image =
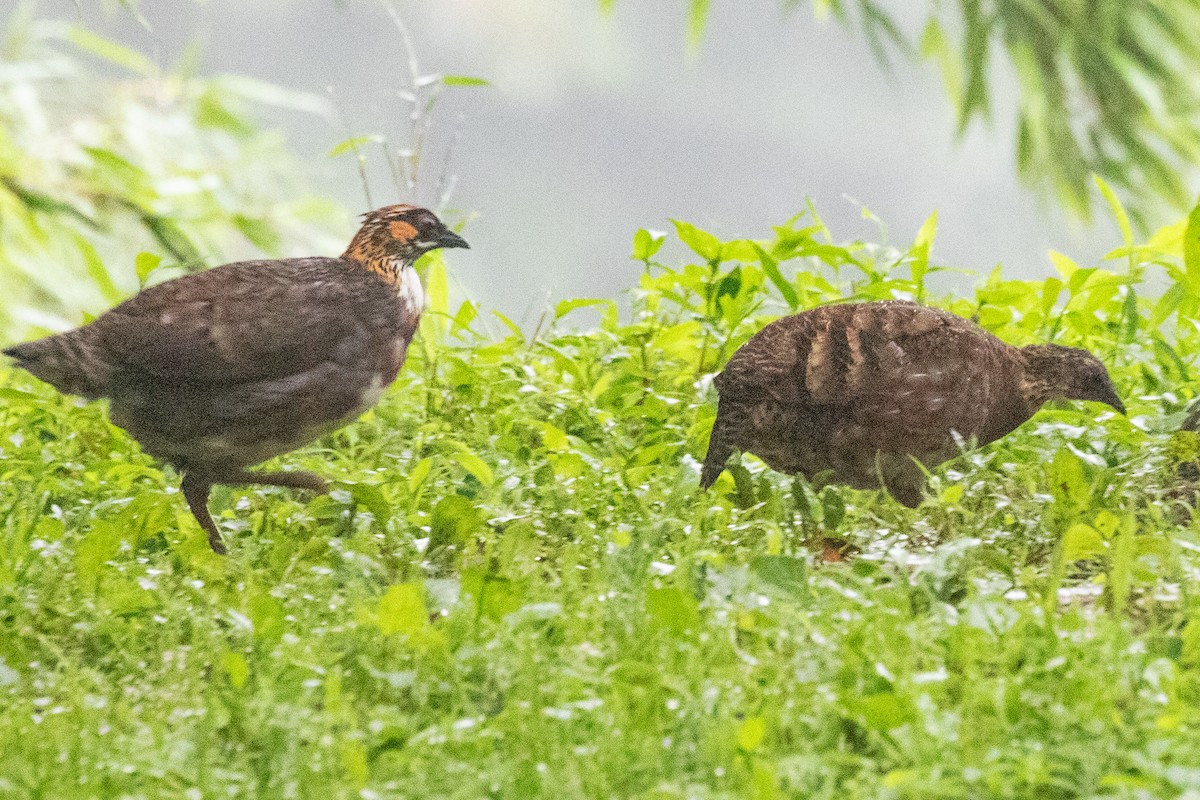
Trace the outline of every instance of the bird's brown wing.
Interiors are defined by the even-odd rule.
[[[828,382],[832,389],[813,393],[835,403],[838,397],[852,405],[853,424],[846,433],[853,437],[859,429],[872,432],[862,437],[880,450],[930,456],[953,448],[948,436],[952,430],[967,438],[976,435],[986,423],[1006,348],[1000,341],[961,318],[940,310],[907,304],[889,304],[872,309],[862,305],[847,328],[850,347],[850,365]]]
[[[359,351],[398,323],[396,298],[383,281],[338,259],[314,258],[234,263],[151,287],[98,318],[87,329],[115,371],[146,374],[165,380],[232,385],[297,375],[326,362],[350,363],[362,355]]]
[[[777,321],[763,329],[736,353],[716,382],[722,398],[774,402],[782,405],[819,408],[844,420],[849,434],[874,440],[875,447],[916,452],[944,438],[951,428],[970,437],[986,419],[991,374],[1004,345],[964,319],[938,309],[897,301],[891,302],[827,306]]]

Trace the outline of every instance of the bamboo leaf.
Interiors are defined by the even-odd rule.
[[[333,158],[342,155],[348,152],[356,152],[365,145],[372,143],[379,143],[384,141],[383,137],[378,135],[373,134],[351,137],[336,144],[328,153],[326,157]]]
[[[140,53],[96,34],[80,26],[71,26],[67,33],[67,40],[78,47],[109,62],[146,77],[156,75],[159,69],[153,61]]]
[[[1108,204],[1117,222],[1126,246],[1132,248],[1134,244],[1134,240],[1132,228],[1128,214],[1115,193],[1109,185],[1101,176],[1093,174],[1093,181]]]
[[[459,75],[446,75],[441,78],[442,85],[451,86],[480,87],[488,87],[492,86],[491,82],[482,78]]]
[[[695,51],[700,45],[707,23],[710,7],[710,0],[691,0],[689,14],[688,40],[689,48]]]
[[[1183,257],[1188,283],[1190,287],[1200,287],[1200,202],[1189,213],[1183,237]]]

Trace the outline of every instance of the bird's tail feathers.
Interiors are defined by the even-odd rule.
[[[707,452],[702,467],[700,485],[702,489],[707,489],[714,483],[725,468],[728,461],[735,449],[729,442],[725,421],[720,403],[718,403],[718,411],[711,435]]]
[[[733,452],[733,448],[710,440],[709,448],[702,469],[700,483],[701,489],[708,489],[717,479],[724,470],[727,462]]]
[[[100,361],[93,357],[87,342],[76,330],[66,333],[36,340],[4,349],[3,353],[16,360],[17,365],[63,392],[93,399],[104,394],[106,369]]]

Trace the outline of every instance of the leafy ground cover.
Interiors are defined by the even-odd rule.
[[[1196,437],[1174,433],[1192,389],[1200,274],[1197,213],[1138,245],[1130,235],[1102,270],[1054,254],[1055,276],[1035,282],[988,275],[971,295],[940,298],[928,285],[934,218],[906,251],[865,243],[835,244],[811,209],[758,240],[724,241],[682,222],[671,237],[642,230],[635,236],[630,309],[602,300],[562,301],[531,336],[470,304],[452,308],[441,261],[426,264],[432,306],[399,384],[360,422],[280,462],[333,476],[338,488],[316,499],[276,489],[220,490],[212,503],[234,555],[214,557],[175,486],[95,405],[83,406],[12,370],[0,378],[0,797],[527,798],[1131,798],[1200,796],[1200,626],[1192,623],[1200,542],[1175,465],[1197,455]],[[1049,409],[1000,444],[964,455],[932,478],[926,503],[911,511],[878,493],[817,486],[768,472],[751,457],[703,494],[695,486],[715,407],[709,379],[735,348],[772,316],[842,297],[935,300],[1017,344],[1048,339],[1091,347],[1110,364],[1131,416],[1076,405]],[[829,538],[859,552],[839,562],[821,557]]]

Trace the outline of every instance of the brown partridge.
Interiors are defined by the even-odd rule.
[[[428,210],[409,205],[393,205],[370,212],[342,256],[236,262],[150,287],[81,328],[5,349],[23,368],[62,391],[92,399],[109,397],[112,421],[129,432],[146,451],[183,472],[182,492],[216,553],[226,551],[206,504],[213,484],[263,484],[324,491],[325,481],[309,472],[250,472],[246,467],[298,448],[349,422],[374,405],[401,368],[419,320],[424,294],[413,264],[423,254],[436,248],[469,246]]]
[[[814,477],[824,472],[834,482],[862,489],[885,487],[900,502],[912,508],[920,503],[925,478],[919,463],[930,469],[960,452],[954,433],[981,446],[1004,436],[1032,417],[1046,401],[1059,398],[1098,401],[1125,413],[1103,364],[1086,350],[1054,345],[1011,346],[967,320],[941,310],[900,300],[822,307],[772,322],[740,348],[714,381],[719,394],[718,410],[700,482],[706,489],[716,480],[734,451],[751,452],[777,471]]]

